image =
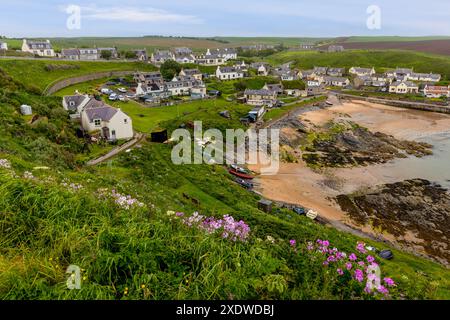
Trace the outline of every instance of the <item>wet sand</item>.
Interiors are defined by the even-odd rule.
[[[323,172],[315,172],[303,162],[293,164],[281,163],[278,174],[271,176],[260,176],[256,181],[259,185],[257,190],[269,199],[301,205],[318,211],[320,215],[332,221],[341,222],[352,225],[351,221],[332,199],[339,194],[348,194],[367,187],[422,177],[433,181],[433,177],[442,178],[441,167],[445,168],[448,162],[450,166],[450,115],[405,109],[358,101],[352,101],[325,109],[307,112],[298,117],[303,121],[308,121],[317,125],[322,125],[331,120],[340,118],[353,121],[374,132],[378,131],[404,140],[427,141],[434,145],[440,143],[438,139],[430,139],[437,136],[442,138],[448,148],[443,153],[419,159],[412,158],[395,160],[389,163],[364,167],[327,169]],[[436,171],[422,172],[427,163],[432,165],[434,160],[438,165]],[[258,166],[249,166],[253,170],[258,171]],[[413,171],[410,166],[417,166]],[[364,231],[371,231],[367,227]]]

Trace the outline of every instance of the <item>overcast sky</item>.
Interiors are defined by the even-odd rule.
[[[405,36],[450,35],[450,0],[444,0],[368,0],[224,0],[121,0],[71,0],[67,1],[55,0],[28,1],[24,0],[0,0],[0,34],[11,37],[100,36],[132,36],[155,35],[192,36],[293,36],[318,37],[360,35],[396,35]],[[81,29],[69,30],[66,23],[69,16],[66,12],[66,8],[72,4],[81,7]],[[370,30],[366,23],[368,17],[367,8],[372,5],[377,5],[381,10],[381,30]]]

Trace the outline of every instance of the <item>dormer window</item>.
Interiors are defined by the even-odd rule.
[[[75,102],[74,101],[70,101],[69,104],[71,107],[75,106]]]

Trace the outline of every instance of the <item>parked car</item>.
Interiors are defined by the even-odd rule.
[[[300,207],[295,207],[292,209],[296,214],[300,215],[304,215],[306,214],[306,210],[304,208]]]
[[[118,98],[118,100],[123,102],[126,101],[126,97],[122,96],[124,95],[119,95]]]
[[[118,91],[122,93],[126,93],[127,91],[127,89],[122,87],[117,89],[119,90]]]
[[[111,101],[115,101],[118,100],[118,95],[116,93],[112,93],[109,97],[110,102]]]
[[[101,91],[102,94],[109,95],[113,94],[113,91],[111,89],[107,88],[102,88]]]

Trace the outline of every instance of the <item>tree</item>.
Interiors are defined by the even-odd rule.
[[[135,59],[136,57],[136,53],[132,51],[126,51],[125,54],[125,58],[128,59]]]
[[[182,68],[180,64],[173,60],[168,60],[161,65],[160,70],[161,73],[163,77],[166,81],[170,81],[176,75],[180,72]]]
[[[104,59],[108,60],[111,59],[112,55],[111,51],[107,50],[102,50],[101,53],[101,58]]]

